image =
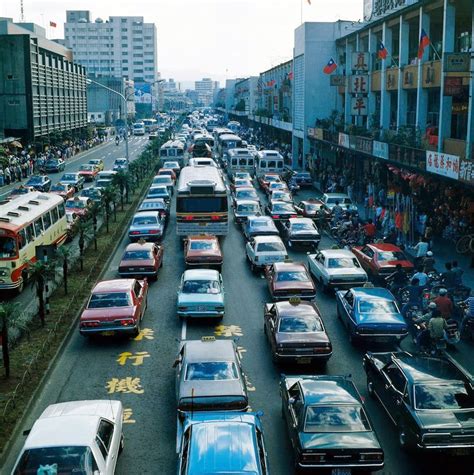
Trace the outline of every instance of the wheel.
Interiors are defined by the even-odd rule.
[[[456,251],[461,254],[465,254],[469,251],[471,243],[471,235],[467,235],[462,237],[457,241],[456,246]]]
[[[404,450],[407,451],[411,451],[413,448],[409,440],[409,437],[407,433],[406,428],[402,425],[400,425],[398,433],[399,443],[400,447]]]
[[[121,436],[119,448],[119,455],[121,454],[124,448],[124,437],[122,432]]]
[[[371,381],[368,377],[367,380],[367,391],[369,395],[371,398],[375,398],[375,393],[373,381]]]
[[[256,272],[256,267],[254,263],[252,262],[250,262],[250,268],[251,272],[255,272],[254,273]]]

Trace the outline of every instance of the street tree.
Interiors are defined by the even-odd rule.
[[[38,301],[38,312],[41,324],[44,328],[45,322],[46,307],[45,304],[45,292],[47,289],[47,283],[55,277],[55,271],[54,267],[51,263],[40,260],[38,260],[29,266],[28,271],[29,278],[33,283],[36,293]]]
[[[63,245],[56,249],[56,258],[58,262],[62,267],[63,273],[63,280],[64,292],[66,296],[68,293],[68,276],[69,264],[74,254],[74,249],[71,245],[65,246],[67,245]]]
[[[86,241],[93,237],[93,225],[91,220],[80,219],[76,222],[75,227],[76,233],[79,237],[78,243],[79,245],[79,250],[80,270],[83,271],[83,263],[84,253]]]
[[[2,347],[3,364],[5,371],[5,377],[9,379],[10,373],[9,330],[18,329],[22,330],[26,328],[20,317],[20,313],[18,311],[18,304],[11,302],[0,302],[0,331]]]

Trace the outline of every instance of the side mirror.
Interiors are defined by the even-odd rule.
[[[176,368],[181,362],[181,358],[177,357],[179,358],[176,358],[172,366],[174,368]]]
[[[30,434],[31,430],[32,429],[28,429],[24,431],[23,432],[23,436],[28,436]]]

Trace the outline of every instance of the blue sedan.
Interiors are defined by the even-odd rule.
[[[389,290],[382,288],[372,288],[359,287],[336,292],[337,314],[349,331],[350,342],[363,341],[367,343],[397,343],[407,336],[408,330],[404,319],[400,312],[395,299]]]

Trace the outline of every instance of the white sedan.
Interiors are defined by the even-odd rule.
[[[308,255],[308,267],[315,280],[321,283],[324,291],[329,288],[346,289],[361,286],[368,281],[368,277],[357,258],[350,250],[344,249],[329,249],[316,252],[318,253]]]
[[[246,243],[246,253],[252,272],[278,262],[283,262],[288,259],[288,254],[284,244],[279,236],[256,236]]]
[[[114,475],[117,459],[123,448],[123,435],[122,430],[123,408],[121,402],[109,400],[85,400],[60,403],[48,406],[34,424],[30,431],[11,475],[80,473],[90,475],[96,474],[105,475]]]

